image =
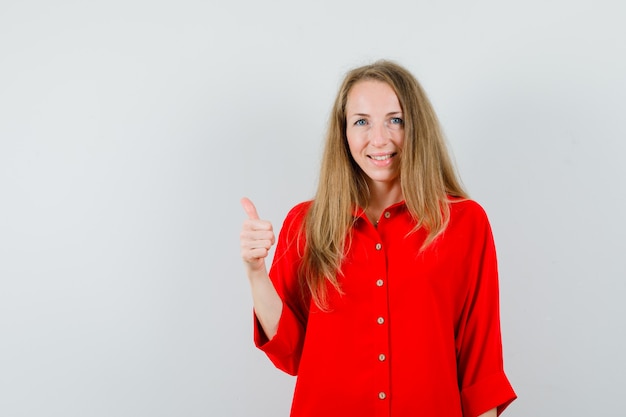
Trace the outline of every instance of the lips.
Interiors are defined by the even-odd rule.
[[[374,160],[377,161],[385,161],[391,159],[394,155],[395,157],[396,153],[387,153],[389,154],[370,155],[368,155],[369,158]]]

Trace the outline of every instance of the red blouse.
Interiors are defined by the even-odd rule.
[[[322,417],[375,416],[408,417],[412,416],[475,417],[495,407],[499,415],[516,397],[503,369],[496,256],[490,225],[482,207],[470,200],[451,203],[450,222],[444,233],[420,254],[419,250],[425,238],[424,230],[409,234],[415,224],[404,203],[398,203],[385,210],[376,228],[359,209],[351,240],[339,280],[343,295],[329,286],[330,312],[319,311],[309,296],[302,296],[298,279],[298,272],[304,241],[300,229],[310,202],[300,204],[290,211],[281,230],[270,275],[272,281],[284,304],[276,335],[269,342],[257,320],[255,327],[255,342],[278,368],[297,377],[291,417]]]

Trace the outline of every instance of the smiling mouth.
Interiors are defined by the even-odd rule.
[[[368,155],[368,157],[374,160],[379,161],[384,161],[390,159],[396,155],[396,153],[391,153],[393,154],[379,155]]]

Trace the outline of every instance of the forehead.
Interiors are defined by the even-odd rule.
[[[377,110],[386,112],[401,111],[401,107],[396,94],[392,87],[388,84],[384,82],[375,80],[363,80],[354,84],[348,93],[346,104],[346,113],[353,113],[372,112]]]

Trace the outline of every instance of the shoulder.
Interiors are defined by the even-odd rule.
[[[453,226],[474,229],[490,229],[488,217],[486,212],[482,206],[476,201],[469,199],[450,198],[449,202],[450,212],[450,225]]]
[[[306,201],[298,204],[291,208],[287,214],[285,220],[285,224],[291,224],[295,222],[298,223],[302,223],[308,212],[313,202],[311,201]]]
[[[492,229],[486,212],[482,206],[474,200],[466,199],[462,200],[458,199],[450,202],[450,215],[449,222],[443,234],[448,241],[454,241],[457,248],[465,247],[469,250],[482,252],[485,248],[489,247],[493,248],[493,238]]]
[[[294,217],[298,217],[306,215],[313,202],[312,200],[308,200],[310,201],[306,201],[299,203],[290,209],[287,215],[287,218]]]
[[[479,203],[474,200],[470,199],[463,199],[454,197],[449,199],[449,204],[451,216],[453,215],[462,216],[470,216],[476,218],[485,218],[486,220],[487,215],[483,207]]]
[[[298,204],[291,208],[287,214],[283,223],[282,228],[288,235],[292,235],[301,231],[307,214],[312,204],[312,201],[306,201]]]

